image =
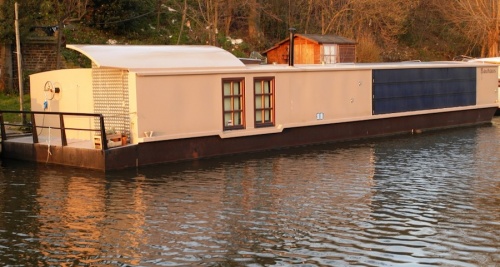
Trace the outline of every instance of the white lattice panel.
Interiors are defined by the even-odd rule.
[[[130,120],[129,113],[129,102],[128,79],[128,72],[124,70],[110,69],[93,68],[92,71],[94,108],[94,112],[103,114],[106,128],[107,131],[113,129],[117,132],[120,132],[129,135]],[[96,127],[99,127],[99,121],[95,120]]]

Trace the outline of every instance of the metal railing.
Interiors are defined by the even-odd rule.
[[[37,128],[47,128],[58,129],[60,130],[62,146],[68,146],[66,132],[68,130],[84,131],[93,132],[99,132],[101,136],[101,150],[107,150],[108,148],[104,121],[104,117],[102,114],[90,113],[82,113],[60,112],[29,111],[10,111],[0,110],[0,126],[1,136],[2,140],[7,140],[8,136],[7,135],[5,126],[14,126],[25,127],[30,128],[30,131],[33,137],[33,143],[39,143],[38,137]],[[99,129],[91,128],[73,128],[65,127],[64,120],[64,116],[83,117],[95,117],[99,118]],[[59,116],[59,127],[39,126],[36,124],[35,115],[48,115]],[[6,123],[4,120],[4,114],[21,114],[25,118],[29,116],[31,124],[26,123]]]

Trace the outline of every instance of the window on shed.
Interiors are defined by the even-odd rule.
[[[264,77],[262,78],[255,78],[254,81],[255,119],[255,127],[259,127],[272,126],[274,125],[274,77]]]
[[[244,129],[244,78],[236,78],[234,79],[223,79],[222,83],[223,85],[223,129],[226,130],[240,129]]]
[[[336,62],[337,54],[337,45],[335,44],[323,44],[322,47],[322,62],[324,62],[326,64],[333,64],[338,62]]]

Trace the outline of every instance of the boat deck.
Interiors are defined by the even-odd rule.
[[[136,166],[136,155],[137,145],[131,144],[109,148],[105,150],[95,148],[94,142],[90,140],[76,139],[67,139],[67,145],[63,146],[61,137],[53,137],[49,138],[40,136],[37,143],[34,143],[32,135],[11,136],[6,140],[2,140],[2,157],[13,159],[40,162],[99,170],[118,169]]]
[[[75,139],[67,139],[67,147],[83,148],[90,149],[95,149],[94,144],[91,140]],[[62,139],[58,137],[51,137],[51,138],[40,136],[38,141],[38,143],[43,145],[58,146],[62,146]],[[33,139],[32,135],[24,135],[20,136],[11,137],[7,140],[3,142],[10,143],[8,142],[18,143],[29,144],[33,145]]]

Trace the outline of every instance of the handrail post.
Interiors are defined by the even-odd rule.
[[[62,146],[67,146],[67,142],[65,129],[64,122],[63,113],[59,114],[60,119],[60,123],[61,137]]]
[[[101,146],[102,150],[107,150],[108,148],[106,133],[105,128],[104,120],[104,116],[101,114],[99,116],[100,120],[100,124],[101,138]]]
[[[2,142],[6,140],[7,140],[7,136],[5,130],[4,120],[3,117],[3,113],[0,112],[0,124],[1,136]]]
[[[35,115],[32,111],[31,113],[32,130],[33,142],[34,144],[39,142],[38,138],[36,122],[35,121]]]

